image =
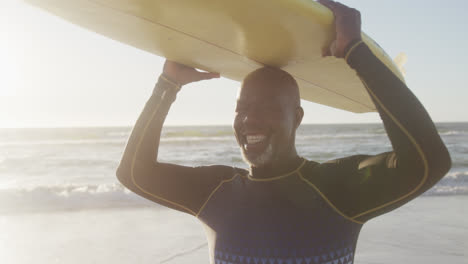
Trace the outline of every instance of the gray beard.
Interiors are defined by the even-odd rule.
[[[251,166],[256,167],[261,167],[268,163],[272,160],[273,156],[273,150],[272,145],[270,142],[264,152],[259,155],[255,158],[253,159],[249,159],[245,153],[243,148],[241,146],[241,153],[244,161]]]

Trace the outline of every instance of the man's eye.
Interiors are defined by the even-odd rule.
[[[237,106],[235,110],[235,111],[239,113],[240,112],[245,112],[247,108],[244,106]]]

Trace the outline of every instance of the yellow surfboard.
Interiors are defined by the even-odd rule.
[[[250,72],[264,65],[280,67],[295,77],[300,87],[301,97],[306,100],[341,109],[358,113],[375,111],[375,107],[357,75],[343,60],[330,57],[322,58],[321,53],[324,48],[328,47],[334,36],[332,11],[311,0],[26,0],[27,2],[46,10],[71,22],[113,39],[190,66],[209,71],[220,72],[224,77],[240,81]],[[363,39],[377,57],[404,82],[404,78],[392,60],[373,40],[363,33]]]

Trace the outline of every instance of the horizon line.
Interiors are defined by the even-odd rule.
[[[49,129],[58,128],[56,129],[65,128],[125,128],[125,127],[129,128],[135,125],[85,125],[81,126],[73,125],[64,125],[62,126],[40,126],[42,127],[36,126],[6,126],[4,127],[0,126],[0,129],[38,129],[45,128]],[[223,127],[232,126],[232,124],[199,124],[201,125],[189,124],[184,125],[178,124],[169,124],[162,127]],[[368,125],[377,124],[384,124],[381,122],[358,122],[348,123],[345,122],[341,123],[304,123],[300,125],[349,125],[370,124]],[[468,121],[441,121],[439,122],[433,122],[436,124],[447,124],[464,123],[468,123]]]

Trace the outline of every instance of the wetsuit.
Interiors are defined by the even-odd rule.
[[[285,175],[272,175],[266,178],[256,178],[254,168],[250,174],[246,170],[225,166],[211,166],[189,167],[157,162],[157,153],[162,126],[171,104],[175,99],[178,88],[164,77],[160,78],[151,97],[148,101],[131,134],[117,173],[120,182],[139,195],[165,206],[194,215],[204,224],[208,238],[211,264],[234,264],[287,264],[352,263],[359,232],[364,222],[400,206],[424,192],[440,180],[450,167],[450,157],[426,111],[402,81],[378,60],[363,42],[354,42],[348,49],[346,61],[358,73],[377,107],[393,147],[393,151],[373,156],[367,155],[357,155],[322,163],[302,159],[296,169]]]

